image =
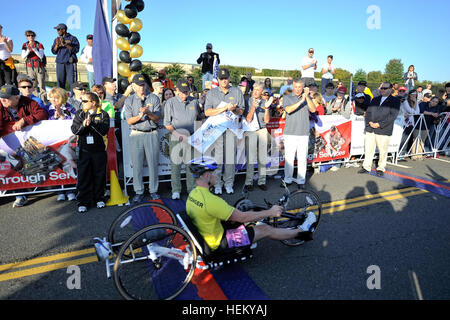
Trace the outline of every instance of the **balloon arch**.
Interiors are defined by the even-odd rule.
[[[118,74],[124,77],[119,82],[119,87],[126,88],[132,80],[135,75],[139,73],[143,66],[141,61],[138,58],[142,56],[143,52],[143,48],[138,44],[142,38],[138,32],[144,27],[141,19],[137,18],[138,13],[142,11],[145,6],[143,0],[125,0],[131,2],[123,8],[125,9],[117,11],[117,17],[118,23],[115,28],[116,34],[119,36],[116,40],[116,46],[120,51],[119,56],[120,62],[117,67]]]

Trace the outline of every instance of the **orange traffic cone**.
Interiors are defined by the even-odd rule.
[[[123,204],[128,202],[129,198],[129,196],[124,196],[121,189],[118,179],[114,170],[110,170],[110,198],[106,204],[106,206],[123,205]]]

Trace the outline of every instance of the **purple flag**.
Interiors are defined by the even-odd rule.
[[[94,25],[93,44],[93,61],[95,84],[102,84],[103,77],[112,77],[113,71],[113,61],[111,39],[109,29],[108,27],[107,0],[97,0]]]

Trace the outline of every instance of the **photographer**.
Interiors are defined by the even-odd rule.
[[[77,164],[78,172],[77,190],[78,212],[83,214],[94,202],[98,208],[106,207],[103,199],[106,183],[106,171],[107,161],[106,144],[104,138],[108,132],[110,127],[110,119],[108,113],[101,109],[101,103],[99,97],[94,93],[87,93],[82,96],[83,108],[77,111],[71,127],[72,132],[78,136],[77,150],[78,156]]]
[[[70,86],[76,81],[77,77],[77,58],[76,54],[78,53],[80,45],[78,39],[74,36],[68,33],[67,32],[67,26],[62,23],[57,25],[54,29],[56,29],[59,36],[55,39],[51,49],[51,52],[56,55],[56,60],[57,86],[65,89],[66,83],[66,78]]]

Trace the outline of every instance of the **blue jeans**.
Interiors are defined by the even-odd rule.
[[[88,72],[88,76],[89,88],[92,89],[92,88],[95,83],[94,72]]]
[[[202,82],[203,90],[205,89],[205,82],[207,81],[211,81],[212,83],[213,79],[213,74],[209,72],[207,72],[203,74],[202,78]]]

